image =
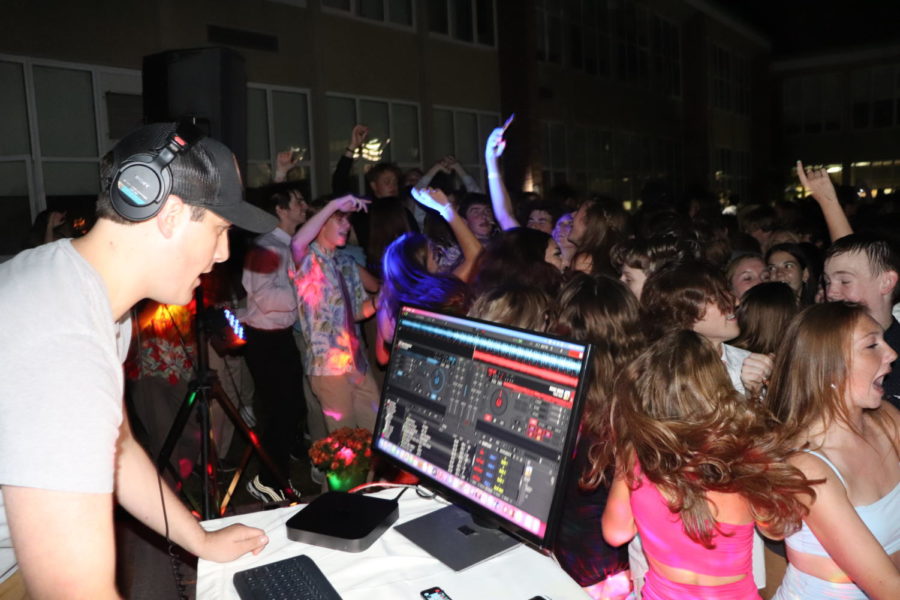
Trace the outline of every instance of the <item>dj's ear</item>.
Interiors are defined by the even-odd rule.
[[[888,295],[892,294],[898,282],[898,272],[891,270],[885,272],[881,275],[880,288],[880,292],[884,295]]]
[[[159,212],[155,217],[156,224],[161,234],[166,238],[170,238],[176,230],[178,225],[185,215],[189,208],[177,195],[170,195],[166,200]]]

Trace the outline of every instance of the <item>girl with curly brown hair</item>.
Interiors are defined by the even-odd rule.
[[[591,451],[595,473],[615,463],[615,475],[602,521],[604,536],[611,545],[623,544],[640,532],[649,568],[642,591],[644,600],[674,600],[704,598],[746,600],[759,598],[752,576],[751,555],[755,525],[775,539],[798,528],[805,509],[799,497],[816,495],[800,471],[786,462],[792,452],[770,426],[764,409],[736,393],[713,345],[694,331],[676,331],[663,336],[624,370],[616,382],[605,443]]]

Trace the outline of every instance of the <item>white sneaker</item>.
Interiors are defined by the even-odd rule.
[[[252,428],[256,426],[256,420],[254,412],[253,407],[245,404],[240,406],[239,413],[241,417],[245,422],[248,426]]]
[[[266,503],[270,503],[281,502],[285,500],[285,496],[281,491],[263,484],[260,480],[258,474],[254,478],[247,483],[246,488],[249,494],[259,501]]]

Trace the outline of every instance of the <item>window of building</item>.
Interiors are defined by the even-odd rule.
[[[681,93],[681,69],[680,30],[677,25],[657,15],[653,15],[651,19],[651,56],[652,68],[651,79],[653,87],[662,93],[670,96],[679,97]]]
[[[650,51],[649,12],[644,6],[629,2],[620,5],[615,15],[615,52],[616,76],[620,81],[645,85],[649,83],[649,61]]]
[[[713,175],[713,189],[721,201],[729,203],[741,199],[746,199],[750,197],[750,181],[751,157],[750,152],[720,147],[712,151]]]
[[[307,6],[307,0],[270,0],[268,1],[284,4],[291,6],[299,7],[304,8]]]
[[[608,76],[610,61],[610,11],[605,0],[538,0],[535,4],[537,39],[537,52],[539,60],[581,70],[591,75]]]
[[[5,83],[0,88],[0,160],[0,256],[11,255],[20,250],[31,225],[33,217],[31,205],[33,178],[31,171],[32,162],[25,77],[25,64],[0,61],[0,79]]]
[[[543,138],[541,142],[542,152],[542,179],[543,189],[539,192],[545,192],[554,186],[569,183],[568,160],[566,138],[566,125],[562,122],[548,121],[543,124]]]
[[[858,69],[853,72],[851,78],[851,97],[852,123],[854,128],[868,128],[870,125],[871,103],[871,74],[869,69]]]
[[[247,173],[245,178],[247,187],[259,187],[271,182],[276,164],[276,157],[279,152],[291,150],[300,161],[288,174],[288,180],[305,180],[309,182],[311,194],[315,195],[317,188],[314,181],[314,171],[312,167],[312,144],[310,124],[309,92],[303,89],[255,84],[248,84],[247,109]]]
[[[495,0],[428,0],[428,26],[431,33],[450,37],[456,41],[483,46],[495,46],[496,35],[495,22]]]
[[[666,18],[635,2],[612,2],[592,0],[536,0],[537,52],[538,60],[580,70],[592,75],[607,77],[613,74],[618,80],[656,90],[665,95],[677,97],[681,95],[681,66],[680,27]],[[616,66],[611,74],[611,63]]]
[[[713,45],[711,49],[711,78],[712,93],[711,102],[713,107],[728,111],[732,110],[732,99],[733,95],[731,65],[731,54],[719,46]]]
[[[871,68],[871,127],[876,128],[886,128],[894,126],[895,122],[894,114],[895,100],[895,68],[891,66],[880,66]]]
[[[751,108],[750,94],[751,80],[750,61],[716,44],[711,44],[710,49],[710,96],[711,104],[714,108],[740,115],[749,115]]]
[[[879,66],[856,69],[850,74],[850,121],[855,129],[882,129],[900,125],[900,65],[879,65]]]
[[[0,256],[19,251],[34,218],[49,206],[68,211],[73,218],[93,216],[93,199],[99,191],[98,165],[100,156],[110,149],[121,135],[141,123],[140,113],[135,119],[135,106],[140,106],[141,77],[138,71],[11,56],[0,56],[0,78],[4,83],[0,88]]]
[[[403,170],[415,167],[421,168],[421,142],[418,104],[381,98],[359,97],[328,93],[326,100],[330,164],[333,168],[346,147],[353,127],[357,124],[365,124],[369,129],[369,134],[361,156],[353,162],[354,190],[360,194],[365,190],[364,177],[369,168],[379,162],[392,162]]]
[[[434,156],[439,159],[448,155],[453,155],[464,169],[483,186],[485,179],[484,147],[490,134],[500,123],[500,117],[498,113],[449,107],[435,107],[433,111],[433,148]]]
[[[330,12],[345,13],[362,19],[400,26],[406,28],[413,28],[415,21],[413,0],[322,0],[322,6]]]
[[[580,192],[609,195],[635,205],[644,186],[651,181],[661,181],[676,191],[681,190],[682,180],[681,144],[674,140],[625,131],[615,132],[577,125],[565,125],[559,122],[544,122],[542,130],[544,137],[542,141],[543,192],[561,183],[570,185]]]
[[[809,75],[789,77],[784,80],[782,87],[782,100],[783,130],[787,135],[810,134],[838,131],[842,128],[842,119],[844,91],[839,73],[820,73]]]
[[[612,166],[611,139],[610,132],[588,127],[575,126],[566,128],[566,146],[567,164],[565,180],[578,190],[590,193],[602,193],[611,194],[615,186]]]
[[[851,184],[858,188],[858,193],[862,197],[867,196],[876,198],[884,194],[897,194],[900,189],[900,159],[893,160],[870,160],[851,162]]]

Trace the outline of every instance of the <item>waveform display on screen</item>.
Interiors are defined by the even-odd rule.
[[[540,364],[576,375],[581,371],[581,361],[497,340],[481,335],[447,328],[410,320],[404,320],[403,324],[411,328],[466,344],[480,350],[486,350],[515,357],[536,364]]]

